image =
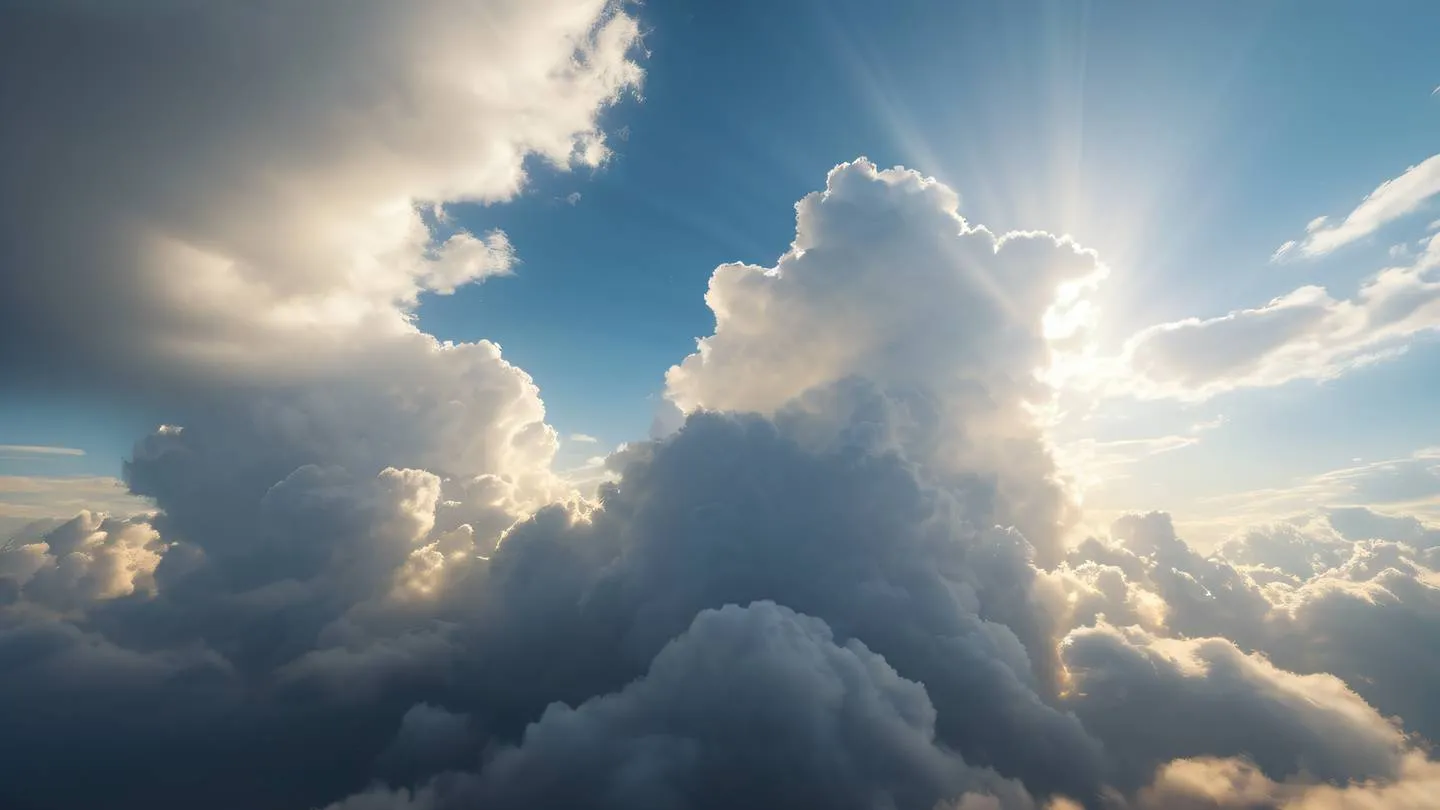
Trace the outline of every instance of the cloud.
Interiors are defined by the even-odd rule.
[[[1110,384],[1110,393],[1198,401],[1235,389],[1274,386],[1297,380],[1330,380],[1358,367],[1399,356],[1416,339],[1440,328],[1440,238],[1432,237],[1408,265],[1387,268],[1366,280],[1352,299],[1334,299],[1324,288],[1306,285],[1257,308],[1238,310],[1210,319],[1191,318],[1145,328],[1126,341],[1119,360],[1119,374]]]
[[[1107,272],[1095,254],[1070,241],[1041,233],[996,234],[965,221],[957,212],[958,196],[945,185],[907,169],[881,170],[864,158],[832,169],[823,192],[812,193],[796,204],[796,234],[790,249],[773,268],[734,264],[717,267],[705,298],[717,321],[713,335],[700,339],[696,352],[667,373],[667,396],[682,409],[738,409],[770,412],[808,391],[850,377],[862,377],[897,395],[914,423],[894,438],[912,455],[964,469],[982,469],[995,477],[1003,523],[1015,523],[1047,557],[1070,514],[1055,479],[1054,464],[1031,414],[1054,394],[1041,378],[1055,357],[1055,342],[1076,336],[1047,334],[1047,325],[1085,309],[1084,293]]]
[[[1435,155],[1407,169],[1403,174],[1382,183],[1342,220],[1333,224],[1327,217],[1319,217],[1308,225],[1304,239],[1285,243],[1276,253],[1276,258],[1285,257],[1295,252],[1308,257],[1323,255],[1372,234],[1391,222],[1418,211],[1432,198],[1440,193],[1440,155]]]
[[[1182,433],[1130,439],[1098,440],[1090,437],[1056,444],[1054,451],[1058,465],[1075,483],[1082,493],[1086,490],[1124,481],[1129,477],[1125,469],[1149,457],[1176,452],[1200,444],[1202,434],[1220,428],[1225,421],[1223,416],[1192,425]]]
[[[935,712],[922,685],[903,678],[882,658],[857,641],[839,642],[824,623],[767,602],[700,612],[687,629],[658,652],[645,675],[614,693],[596,697],[573,709],[562,704],[550,705],[516,745],[499,750],[476,777],[438,781],[424,792],[428,807],[560,808],[569,807],[623,808],[703,802],[717,806],[888,807],[928,810],[962,795],[1002,797],[1006,808],[1031,804],[1024,789],[968,764],[935,741]],[[407,806],[408,794],[354,797],[331,808]]]
[[[596,437],[587,434],[579,433],[575,433],[568,436],[569,441],[578,443],[593,444],[599,441]]]
[[[1250,656],[1224,639],[1164,640],[1138,628],[1122,632],[1102,625],[1073,632],[1064,641],[1064,661],[1073,681],[1073,695],[1068,701],[1091,732],[1099,736],[1131,779],[1147,780],[1165,762],[1201,754],[1250,757],[1271,778],[1280,779],[1301,774],[1330,782],[1395,777],[1408,747],[1402,734],[1334,675],[1299,676],[1279,669],[1263,659]]]
[[[83,449],[56,446],[26,445],[6,445],[0,444],[0,458],[9,457],[39,457],[54,456],[77,457],[86,455]]]
[[[426,771],[470,754],[469,778],[507,790],[558,789],[526,780],[507,788],[482,748],[537,765],[610,754],[611,745],[550,747],[559,700],[625,751],[626,718],[660,717],[673,689],[697,704],[741,709],[724,689],[730,680],[668,676],[662,652],[706,611],[768,600],[812,637],[798,652],[895,683],[906,703],[893,722],[862,708],[863,681],[839,705],[775,719],[797,741],[816,739],[811,717],[875,721],[896,733],[863,741],[882,768],[870,776],[846,766],[804,772],[810,780],[832,774],[925,801],[978,802],[981,795],[1099,795],[1101,749],[1074,718],[1052,707],[1060,680],[1052,619],[1035,605],[1037,546],[1054,555],[1059,532],[1042,520],[1034,540],[994,524],[1031,513],[1015,495],[1038,492],[1051,510],[1062,498],[1035,423],[977,397],[983,389],[1016,405],[1045,395],[1033,372],[1047,357],[1042,321],[1055,289],[1038,281],[1003,308],[991,297],[982,312],[990,328],[965,339],[1008,334],[1018,366],[961,347],[941,380],[925,366],[881,376],[877,349],[863,345],[806,390],[773,391],[765,414],[697,411],[668,439],[629,446],[610,461],[620,482],[601,486],[599,504],[568,502],[548,473],[555,442],[532,384],[487,344],[440,345],[422,336],[386,341],[365,368],[384,371],[383,386],[341,370],[298,385],[279,381],[212,404],[140,441],[126,467],[126,481],[160,510],[142,529],[164,551],[130,592],[60,580],[56,589],[34,591],[36,557],[70,549],[56,532],[28,544],[6,614],[20,655],[46,633],[45,653],[0,684],[25,741],[2,747],[9,803],[24,806],[42,793],[71,804],[144,786],[155,806],[323,806],[387,773],[406,802],[436,801],[449,782]],[[977,262],[1001,255],[1008,266],[963,265],[1000,289],[1045,267],[1055,282],[1094,272],[1094,257],[1047,236],[998,240],[978,229],[961,233],[945,190],[908,172],[854,165],[833,175],[830,201],[802,213],[813,268],[846,221],[890,221],[874,249],[917,251],[924,262],[899,266],[922,279],[944,271],[932,246],[960,238]],[[88,726],[92,713],[62,714],[60,705],[104,706],[128,742],[103,782],[61,782],[55,752]],[[972,447],[995,438],[980,425],[1008,426],[1009,440],[943,460],[924,439],[937,433],[939,411],[976,415]],[[872,302],[876,341],[918,346],[932,324],[887,308],[930,305],[928,295]],[[760,768],[734,785],[762,784],[765,760],[743,758],[753,738],[713,737],[715,759]],[[96,682],[90,655],[128,660],[144,679]],[[190,712],[147,726],[143,706],[167,687]],[[425,725],[409,713],[420,703],[469,717],[462,736],[451,722]],[[404,758],[386,751],[421,749],[416,723],[447,739],[439,755]],[[88,693],[75,702],[29,702],[46,681]],[[642,757],[613,773],[642,792],[654,786]],[[866,284],[835,264],[836,292],[861,303]],[[702,622],[679,650],[701,654],[720,639]],[[964,306],[976,283],[959,272],[951,303]],[[757,669],[755,701],[785,658]],[[772,310],[783,323],[807,305],[791,297]],[[224,776],[236,761],[248,771],[243,787]],[[844,787],[815,782],[805,795],[827,796]],[[146,763],[164,761],[177,774],[161,778]],[[709,783],[679,780],[680,796]],[[633,703],[622,715],[596,707]],[[710,368],[691,381],[709,387]]]
[[[312,371],[362,359],[375,345],[415,333],[409,316],[422,293],[447,293],[466,283],[511,271],[515,252],[503,232],[472,234],[449,220],[445,203],[506,201],[524,189],[528,160],[562,167],[596,168],[608,157],[597,114],[640,81],[640,68],[628,57],[639,33],[635,20],[603,0],[544,0],[534,3],[433,0],[404,4],[325,1],[297,10],[225,0],[200,6],[148,2],[119,13],[82,3],[26,4],[10,9],[0,42],[0,72],[23,79],[7,84],[8,125],[0,142],[0,205],[20,213],[6,220],[0,263],[15,270],[0,283],[0,363],[11,380],[37,377],[79,385],[123,385],[134,391],[235,379],[302,379]]]
[[[1088,293],[1106,272],[1095,253],[1048,233],[994,233],[959,216],[956,191],[910,170],[847,162],[796,207],[795,242],[772,266],[722,265],[706,294],[716,328],[665,377],[670,403],[654,434],[591,466],[597,496],[582,499],[552,466],[559,442],[533,381],[488,342],[443,344],[412,323],[417,300],[511,271],[524,246],[457,228],[446,204],[503,202],[523,190],[528,165],[595,169],[607,158],[598,116],[641,80],[631,56],[640,28],[624,7],[599,1],[376,3],[305,6],[143,4],[122,12],[69,3],[18,11],[0,39],[19,124],[0,138],[2,193],[27,197],[0,237],[0,262],[24,270],[0,289],[1,347],[46,345],[36,356],[0,350],[10,377],[163,403],[175,421],[140,439],[125,466],[125,484],[154,511],[127,519],[89,514],[28,530],[0,554],[0,805],[21,808],[93,806],[140,796],[152,808],[708,807],[1097,808],[1173,785],[1185,762],[1252,757],[1265,781],[1310,770],[1343,790],[1390,789],[1424,768],[1404,730],[1430,735],[1434,713],[1394,658],[1403,638],[1429,638],[1431,572],[1420,549],[1387,540],[1326,540],[1336,563],[1269,571],[1273,548],[1257,543],[1247,565],[1195,555],[1160,514],[1138,517],[1073,550],[1064,543],[1076,515],[1042,428],[1058,366],[1094,326]]]
[[[1419,756],[1406,758],[1401,778],[1393,781],[1381,781],[1342,786],[1296,780],[1277,782],[1266,777],[1251,763],[1243,759],[1223,759],[1203,758],[1180,760],[1168,764],[1158,773],[1154,784],[1140,793],[1132,807],[1139,810],[1253,810],[1257,807],[1284,810],[1421,810],[1431,804],[1436,790],[1440,788],[1440,766]]]
[[[0,577],[8,581],[8,588],[28,601],[64,612],[78,605],[126,596],[139,592],[154,593],[154,574],[165,550],[165,545],[153,527],[143,519],[114,519],[83,512],[32,542],[17,536],[0,549]]]
[[[1405,456],[1359,463],[1305,477],[1280,487],[1248,491],[1205,499],[1201,504],[1207,512],[1227,516],[1232,520],[1253,522],[1298,514],[1318,508],[1366,507],[1387,511],[1403,510],[1412,514],[1433,519],[1440,517],[1440,448],[1421,448]]]
[[[1440,632],[1440,582],[1435,573],[1435,546],[1440,536],[1431,526],[1359,510],[1333,510],[1291,521],[1255,526],[1230,538],[1210,557],[1201,557],[1176,535],[1166,514],[1126,517],[1112,529],[1112,541],[1089,540],[1073,551],[1069,563],[1047,579],[1047,587],[1060,587],[1073,607],[1070,622],[1081,627],[1104,616],[1145,626],[1151,635],[1162,633],[1184,639],[1212,638],[1250,654],[1263,654],[1272,666],[1298,674],[1332,676],[1387,717],[1397,718],[1404,729],[1431,740],[1440,735],[1440,715],[1419,674],[1432,668],[1416,651]],[[1141,646],[1158,646],[1174,658],[1175,644],[1167,640]],[[1338,699],[1351,714],[1358,710],[1350,698]],[[1347,732],[1348,739],[1361,739],[1359,730]],[[1259,756],[1254,749],[1230,754]],[[1097,574],[1113,569],[1108,582]]]

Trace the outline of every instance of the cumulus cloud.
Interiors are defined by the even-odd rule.
[[[11,599],[20,598],[63,611],[90,602],[155,591],[154,573],[166,547],[158,533],[143,519],[111,519],[84,512],[38,538],[14,537],[0,551],[0,590],[8,591]]]
[[[1084,292],[1106,273],[1095,254],[1067,240],[1040,233],[995,234],[960,217],[955,191],[912,170],[880,170],[864,159],[832,169],[823,192],[813,193],[796,204],[796,234],[789,251],[771,268],[734,264],[716,269],[705,298],[716,318],[714,334],[700,340],[697,351],[667,373],[667,396],[682,409],[737,409],[769,412],[817,387],[854,375],[872,381],[903,402],[914,425],[895,437],[914,456],[994,476],[1003,523],[1015,523],[1048,556],[1058,532],[1071,518],[1056,484],[1054,465],[1032,416],[1052,395],[1042,378],[1059,344],[1083,328]],[[1058,335],[1046,326],[1067,320],[1074,327]]]
[[[0,281],[0,364],[8,385],[71,386],[90,396],[135,398],[176,418],[189,433],[147,440],[128,476],[134,492],[159,492],[148,456],[161,451],[181,477],[163,504],[168,522],[199,513],[247,504],[301,465],[339,466],[364,479],[388,467],[425,469],[446,477],[452,490],[481,492],[480,511],[508,511],[509,520],[556,495],[548,464],[558,442],[533,383],[488,341],[444,345],[416,328],[412,316],[421,294],[440,294],[511,270],[516,250],[503,232],[471,233],[453,222],[447,204],[502,202],[521,192],[534,165],[593,170],[608,158],[599,115],[642,79],[632,55],[639,23],[607,0],[325,2],[300,10],[276,3],[144,4],[120,12],[85,3],[9,4],[0,38],[0,70],[10,125],[0,137],[0,204],[18,213],[0,226],[0,264],[12,269]]]
[[[1160,513],[1126,518],[1113,527],[1111,541],[1089,540],[1073,551],[1069,562],[1049,578],[1049,584],[1065,592],[1077,627],[1101,618],[1147,627],[1145,631],[1191,639],[1207,639],[1266,656],[1273,665],[1299,674],[1334,676],[1386,717],[1396,717],[1405,729],[1433,740],[1440,732],[1440,718],[1419,673],[1433,670],[1425,651],[1440,628],[1440,579],[1435,575],[1433,550],[1440,533],[1418,522],[1348,508],[1326,512],[1301,520],[1256,526],[1227,540],[1209,557],[1200,556],[1176,535],[1168,517]],[[1097,576],[1096,566],[1113,571],[1108,581]]]
[[[1390,222],[1419,211],[1431,199],[1440,193],[1440,155],[1435,155],[1409,168],[1398,176],[1382,183],[1342,220],[1334,222],[1324,215],[1308,223],[1305,238],[1288,242],[1276,252],[1276,258],[1286,258],[1295,252],[1308,257],[1319,256],[1371,235]]]
[[[1280,779],[1302,773],[1328,782],[1395,777],[1407,748],[1403,735],[1341,681],[1328,673],[1303,676],[1281,671],[1267,661],[1244,654],[1234,643],[1223,639],[1167,640],[1138,629],[1119,631],[1102,625],[1077,631],[1065,638],[1064,659],[1075,691],[1070,700],[1088,730],[1103,739],[1122,772],[1121,779],[1148,781],[1155,768],[1169,761],[1204,754],[1219,756],[1248,756],[1270,777]]]
[[[145,3],[118,13],[86,3],[8,4],[0,49],[8,125],[0,139],[0,202],[16,215],[6,219],[0,262],[11,269],[0,283],[1,362],[11,379],[69,368],[74,383],[102,373],[110,382],[150,383],[173,378],[299,375],[367,350],[377,341],[415,331],[407,316],[419,297],[511,270],[514,250],[503,233],[472,234],[449,221],[444,203],[503,201],[523,189],[529,157],[560,166],[597,167],[608,155],[596,114],[640,79],[629,52],[637,36],[636,22],[604,0],[365,2],[324,2],[304,8],[228,1],[206,4]]]

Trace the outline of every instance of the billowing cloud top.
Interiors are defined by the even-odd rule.
[[[1065,500],[1054,481],[1054,468],[1032,416],[1051,394],[1040,378],[1051,361],[1051,335],[1046,332],[1047,317],[1079,306],[1081,291],[1102,279],[1106,271],[1092,251],[1042,232],[998,235],[959,216],[957,194],[942,183],[902,168],[881,171],[863,158],[831,170],[824,191],[811,194],[796,205],[796,235],[789,251],[771,268],[728,264],[715,270],[706,299],[716,318],[715,332],[667,376],[668,396],[683,409],[732,409],[771,412],[798,397],[852,377],[873,382],[907,413],[893,438],[910,454],[934,466],[988,476],[1000,492],[998,522],[1017,524],[1047,552],[1067,519]]]

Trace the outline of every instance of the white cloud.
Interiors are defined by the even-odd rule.
[[[591,444],[597,443],[599,441],[597,437],[582,433],[573,433],[568,437],[569,441],[573,442]]]
[[[981,385],[1003,401],[1040,403],[1049,396],[1034,375],[1050,366],[1052,348],[1044,332],[1046,315],[1062,306],[1056,295],[1061,285],[1072,285],[1072,306],[1080,302],[1073,292],[1105,273],[1096,256],[1071,242],[1040,233],[994,234],[959,217],[955,192],[932,179],[902,168],[881,171],[863,159],[831,170],[825,191],[810,194],[796,205],[797,229],[791,248],[773,268],[734,264],[721,266],[713,274],[705,300],[717,318],[714,335],[701,339],[698,351],[667,373],[667,395],[687,411],[698,407],[771,410],[808,389],[852,375],[897,385],[924,384],[940,391],[969,383]],[[863,221],[861,212],[877,216]]]
[[[15,538],[0,547],[0,576],[9,577],[25,594],[28,600],[63,612],[92,601],[118,598],[141,591],[154,592],[154,572],[162,558],[166,546],[155,529],[146,520],[122,520],[82,511],[79,515],[47,531],[40,537]]]
[[[123,392],[163,406],[187,431],[155,434],[137,450],[130,483],[155,496],[170,521],[182,524],[204,509],[249,511],[268,488],[300,466],[340,467],[364,479],[390,467],[424,469],[443,476],[458,505],[440,511],[493,537],[518,516],[567,492],[549,470],[558,442],[531,377],[506,362],[493,342],[441,343],[413,323],[418,298],[512,272],[517,250],[502,232],[471,233],[458,226],[447,205],[508,201],[524,189],[530,167],[595,170],[609,158],[599,115],[642,81],[632,56],[639,24],[621,5],[603,0],[452,0],[320,2],[294,8],[226,0],[200,5],[139,4],[123,13],[65,3],[22,15],[0,32],[0,73],[36,77],[45,91],[17,95],[0,140],[0,206],[26,213],[0,224],[0,263],[15,270],[0,277],[0,368],[10,379],[74,385],[103,399]],[[54,492],[11,498],[16,517],[52,513],[69,500]]]
[[[959,216],[957,194],[945,185],[905,168],[881,170],[864,158],[832,169],[824,189],[797,202],[795,239],[773,268],[730,263],[715,269],[705,299],[715,317],[715,331],[666,376],[668,398],[684,410],[709,409],[775,411],[814,391],[820,404],[833,402],[823,388],[858,377],[897,400],[914,424],[892,437],[910,453],[934,464],[996,476],[1006,522],[1014,520],[1040,549],[1053,548],[1058,527],[1068,526],[1074,514],[1056,481],[1053,462],[1035,416],[1054,396],[1045,379],[1060,346],[1082,343],[1090,326],[1088,292],[1107,272],[1097,255],[1067,239],[1030,231],[998,235]]]
[[[0,444],[0,457],[34,457],[57,456],[77,457],[86,455],[85,451],[81,449],[59,446],[37,445],[14,445]]]
[[[1350,370],[1402,354],[1416,338],[1440,328],[1440,236],[1430,237],[1422,253],[1406,265],[1387,268],[1366,280],[1352,299],[1335,299],[1321,286],[1303,286],[1260,307],[1238,310],[1210,319],[1191,318],[1143,329],[1125,343],[1114,380],[1110,380],[1111,393],[1128,393],[1143,397],[1200,400],[1237,388],[1275,386],[1294,380],[1328,380]]]
[[[339,363],[362,363],[375,344],[416,332],[410,317],[419,297],[511,271],[515,253],[504,234],[461,231],[444,213],[447,202],[493,203],[513,198],[527,183],[527,163],[593,169],[609,156],[597,115],[642,78],[629,54],[639,35],[636,21],[605,0],[322,2],[291,10],[225,0],[175,10],[147,3],[118,15],[70,3],[24,17],[0,46],[0,71],[44,78],[46,91],[14,95],[0,143],[0,205],[17,212],[0,235],[8,272],[0,283],[0,364],[54,377],[59,367],[116,380],[129,373],[142,391],[147,378],[296,378]],[[69,49],[48,37],[93,44]],[[120,47],[145,59],[111,53]]]
[[[1440,192],[1440,155],[1435,155],[1409,168],[1402,174],[1381,184],[1340,222],[1332,224],[1326,216],[1318,217],[1307,225],[1305,237],[1296,243],[1288,242],[1276,252],[1276,257],[1283,257],[1295,251],[1310,257],[1322,255],[1374,233],[1386,224],[1417,211],[1428,201]]]

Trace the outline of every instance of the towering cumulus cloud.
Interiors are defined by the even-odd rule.
[[[1031,412],[1050,395],[1036,373],[1048,366],[1052,347],[1046,333],[1047,316],[1077,310],[1080,293],[1105,275],[1094,253],[1044,233],[994,234],[959,217],[954,191],[909,170],[880,171],[863,159],[832,170],[825,188],[797,204],[797,233],[791,248],[773,269],[731,264],[716,270],[706,299],[716,316],[715,335],[701,340],[698,351],[668,373],[669,394],[682,408],[737,409],[771,412],[801,396],[836,397],[815,392],[847,378],[861,378],[875,385],[905,417],[895,425],[897,449],[935,471],[980,478],[996,492],[984,504],[994,515],[973,514],[974,519],[1018,525],[1046,559],[1053,556],[1070,515]]]
[[[7,207],[22,187],[52,203],[19,207],[0,248],[25,278],[5,277],[3,363],[17,384],[40,383],[47,363],[78,372],[57,382],[96,394],[147,396],[178,418],[137,442],[125,478],[157,511],[127,520],[90,513],[21,533],[0,548],[0,806],[22,810],[85,807],[406,810],[753,807],[900,810],[1426,807],[1440,779],[1426,742],[1440,735],[1432,684],[1440,624],[1434,528],[1354,510],[1252,529],[1202,557],[1158,513],[1126,517],[1104,537],[1074,538],[1076,511],[1040,426],[1056,356],[1085,341],[1087,293],[1106,272],[1095,253],[1046,233],[996,234],[961,217],[956,192],[913,171],[847,162],[796,207],[796,239],[772,267],[720,266],[709,283],[715,330],[665,378],[679,428],[611,455],[612,478],[591,499],[570,491],[550,467],[557,441],[534,384],[488,343],[442,345],[411,323],[416,299],[511,269],[513,247],[503,235],[458,231],[443,213],[449,200],[500,202],[522,190],[527,158],[584,168],[607,158],[599,113],[642,79],[633,58],[638,27],[625,8],[585,1],[139,4],[122,13],[84,2],[21,6],[0,35],[5,91],[25,113],[0,149]],[[63,58],[56,41],[92,43]]]

